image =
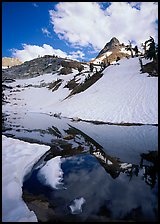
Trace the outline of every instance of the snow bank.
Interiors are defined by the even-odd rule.
[[[61,156],[58,156],[50,160],[46,163],[44,167],[41,168],[38,174],[38,177],[39,179],[43,184],[51,186],[53,188],[57,189],[58,187],[59,184],[60,186],[63,176],[63,172],[60,166],[61,166]]]
[[[7,69],[9,67],[5,66],[2,66],[2,69]]]
[[[49,150],[49,146],[40,145],[36,144],[32,144],[15,139],[9,138],[2,136],[2,222],[37,222],[37,219],[33,211],[30,211],[27,206],[22,199],[22,189],[23,179],[26,173],[31,169],[34,164],[45,152]]]
[[[71,210],[72,215],[73,214],[78,214],[82,212],[82,206],[85,202],[85,200],[82,196],[81,198],[75,199],[71,205],[69,206]]]
[[[126,47],[122,48],[121,47],[120,52],[125,53],[131,55],[131,51],[130,50],[126,50],[125,48]],[[134,52],[133,53],[134,55]]]

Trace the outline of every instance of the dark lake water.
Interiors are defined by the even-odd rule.
[[[83,222],[92,221],[100,222],[111,221],[158,221],[158,129],[156,126],[146,125],[137,126],[99,125],[83,122],[74,122],[68,119],[64,118],[59,119],[49,115],[34,113],[13,113],[3,117],[3,134],[31,142],[50,145],[51,149],[34,166],[30,173],[25,177],[23,185],[23,198],[29,208],[34,210],[40,222],[41,221],[70,221],[75,222],[79,221]],[[42,172],[45,168],[45,173]]]

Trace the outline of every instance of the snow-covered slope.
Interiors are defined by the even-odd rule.
[[[140,68],[138,58],[128,59],[124,59],[120,61],[120,65],[114,65],[107,68],[104,72],[104,76],[99,80],[92,86],[84,92],[76,95],[67,101],[63,101],[56,109],[58,111],[63,111],[63,115],[68,116],[77,116],[89,120],[96,120],[117,123],[121,123],[125,122],[132,123],[139,123],[154,124],[158,122],[158,83],[157,78],[153,77],[148,77],[147,78],[148,74],[140,74]]]
[[[11,94],[9,89],[4,92],[8,97],[10,103],[3,106],[3,111],[15,111],[24,110],[49,113],[62,113],[61,116],[72,117],[77,117],[88,120],[94,120],[115,123],[133,123],[154,124],[158,123],[158,77],[148,77],[148,73],[140,74],[140,66],[138,58],[131,58],[129,59],[121,59],[118,64],[111,65],[103,71],[103,76],[95,83],[83,92],[74,95],[69,98],[65,99],[71,91],[67,88],[64,88],[65,84],[74,77],[77,71],[67,75],[59,76],[54,74],[54,76],[49,74],[37,77],[33,79],[25,80],[18,80],[10,84],[16,90],[21,92],[15,92]],[[47,79],[47,77],[53,79],[61,78],[65,80],[57,90],[53,92],[45,87],[38,88],[32,87],[24,87],[25,82],[29,83],[41,81]],[[81,80],[78,82],[84,82],[84,78],[79,76]],[[17,88],[16,85],[20,85],[20,88]]]

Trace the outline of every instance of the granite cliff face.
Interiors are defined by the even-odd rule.
[[[22,64],[22,62],[17,58],[3,57],[2,60],[2,67],[8,67],[8,68],[13,66]]]

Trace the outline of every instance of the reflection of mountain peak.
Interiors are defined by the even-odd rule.
[[[102,166],[103,166],[107,173],[109,173],[114,179],[118,177],[121,171],[120,166],[118,162],[118,159],[116,159],[110,156],[106,155],[102,149],[97,149],[90,153],[92,154],[96,157]]]

